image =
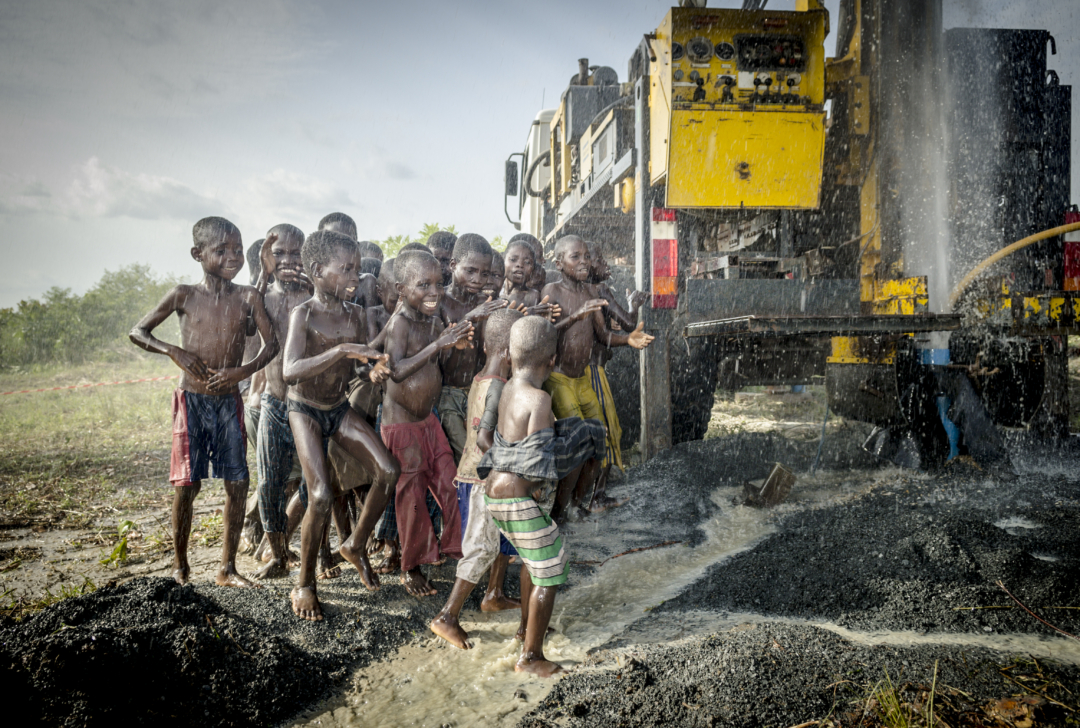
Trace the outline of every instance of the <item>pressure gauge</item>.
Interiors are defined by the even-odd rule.
[[[673,42],[671,48],[671,55],[672,61],[678,61],[682,59],[685,54],[685,50],[683,45],[677,42]]]
[[[715,53],[718,58],[723,61],[729,61],[733,59],[735,55],[735,47],[730,43],[726,42],[722,42],[715,45]]]
[[[711,41],[705,37],[694,37],[686,44],[686,53],[689,59],[692,63],[701,64],[707,63],[711,60],[714,50]]]

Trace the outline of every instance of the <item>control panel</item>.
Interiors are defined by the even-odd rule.
[[[670,70],[670,97],[673,104],[690,104],[797,107],[819,106],[824,103],[824,12],[753,12],[718,9],[676,8],[657,32],[656,49],[664,58],[657,60]]]

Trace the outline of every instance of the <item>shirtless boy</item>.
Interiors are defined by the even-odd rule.
[[[262,394],[257,451],[259,510],[271,554],[268,564],[253,575],[258,579],[279,578],[289,575],[286,506],[288,499],[299,489],[302,473],[289,420],[287,401],[287,386],[283,377],[283,354],[278,354],[264,370],[265,386]],[[265,307],[279,341],[285,341],[288,331],[290,314],[294,308],[311,297],[311,282],[304,273],[301,255],[304,233],[293,225],[279,224],[268,232],[260,257],[263,270],[257,285],[264,293]],[[272,278],[273,282],[267,291],[267,283]]]
[[[544,252],[542,243],[535,237],[527,233],[518,233],[511,237],[509,243],[512,243],[519,240],[525,242],[533,252],[534,256],[534,266],[532,275],[526,282],[525,286],[537,291],[542,291],[546,283],[546,279],[547,275],[544,266]]]
[[[586,243],[579,237],[571,235],[559,239],[554,250],[556,266],[563,280],[545,286],[543,293],[564,312],[570,311],[574,313],[560,316],[556,324],[558,332],[558,356],[555,369],[543,387],[551,396],[555,416],[560,419],[572,416],[601,419],[603,415],[587,370],[595,343],[610,347],[629,345],[637,349],[644,349],[654,338],[643,332],[641,323],[629,334],[612,332],[606,324],[600,310],[608,305],[606,301],[597,297],[589,282],[591,257]],[[555,513],[556,521],[561,515],[571,491],[576,502],[580,502],[598,474],[584,470],[560,484]]]
[[[438,562],[440,555],[461,558],[461,530],[453,479],[456,471],[451,450],[439,422],[432,411],[442,387],[443,375],[439,365],[440,354],[448,349],[469,347],[474,326],[466,320],[445,328],[439,316],[443,295],[441,267],[432,255],[421,252],[406,252],[396,258],[394,268],[400,308],[388,323],[384,350],[389,357],[390,375],[382,408],[381,435],[386,445],[401,464],[401,474],[396,486],[396,520],[401,542],[402,583],[410,594],[420,597],[435,594],[434,590],[421,571],[421,565]],[[429,490],[442,511],[444,524],[441,538],[437,539],[425,500]]]
[[[339,547],[339,554],[355,566],[364,585],[374,592],[380,585],[368,562],[365,543],[401,472],[397,463],[380,441],[372,428],[348,406],[347,390],[354,373],[354,360],[376,363],[369,375],[372,381],[384,380],[388,373],[382,355],[363,344],[368,340],[364,310],[347,302],[358,284],[355,241],[341,234],[324,230],[309,235],[302,248],[303,265],[314,285],[314,296],[292,309],[284,352],[283,377],[287,387],[287,404],[290,423],[308,489],[309,501],[302,525],[299,582],[291,596],[293,611],[301,618],[315,621],[323,619],[316,591],[316,560],[335,498],[327,468],[326,443],[331,438],[361,464],[372,477],[370,490],[351,536]]]
[[[612,465],[623,471],[621,444],[622,430],[604,366],[612,357],[610,348],[597,341],[594,345],[591,361],[587,371],[602,412],[608,439],[607,450],[588,510],[592,512],[599,512],[618,504],[615,500],[606,495],[606,488]],[[589,241],[588,246],[591,258],[589,282],[593,284],[598,298],[604,299],[608,304],[603,311],[604,320],[615,330],[631,330],[637,325],[639,309],[648,296],[642,291],[626,291],[630,311],[624,309],[606,283],[611,276],[610,267],[604,256],[602,243]]]
[[[249,481],[243,418],[243,404],[237,384],[265,366],[278,352],[278,343],[258,290],[231,282],[243,265],[244,253],[239,230],[225,218],[208,217],[194,224],[191,256],[202,265],[204,276],[200,284],[177,286],[129,332],[130,341],[150,352],[169,356],[183,371],[173,398],[173,441],[169,480],[175,485],[172,518],[175,559],[174,580],[184,585],[190,577],[187,549],[195,499],[212,462],[214,475],[223,478],[226,496],[222,559],[215,583],[225,586],[253,586],[236,571],[235,558],[244,519],[244,509]],[[175,312],[179,319],[181,343],[178,347],[153,337],[153,330]],[[244,363],[245,338],[250,318],[264,343],[253,359]]]
[[[485,299],[482,290],[488,279],[493,251],[483,236],[467,233],[457,238],[450,263],[452,283],[446,290],[441,310],[442,320],[446,323],[468,320],[477,326],[476,345],[465,349],[450,349],[442,354],[443,387],[437,404],[442,426],[453,452],[455,464],[460,461],[467,436],[465,424],[468,391],[477,372],[483,344],[482,337],[483,321],[496,310],[507,306],[508,302],[501,299]]]
[[[552,484],[604,456],[605,436],[601,422],[576,418],[554,420],[551,396],[541,388],[555,366],[559,336],[554,326],[543,317],[529,315],[516,322],[511,329],[510,347],[513,375],[504,387],[499,406],[499,416],[492,447],[485,453],[477,469],[479,477],[487,478],[485,503],[499,530],[516,548],[523,563],[521,574],[521,615],[524,632],[522,652],[514,670],[547,677],[562,671],[560,666],[544,658],[543,645],[558,586],[567,580],[568,560],[558,528],[545,511],[551,500]]]
[[[348,215],[342,212],[332,212],[323,217],[318,224],[318,231],[326,230],[342,234],[350,238],[354,241],[357,241],[358,237],[357,227],[354,220]]]
[[[476,376],[469,392],[468,415],[468,439],[455,479],[463,525],[462,549],[463,555],[457,566],[455,582],[447,602],[429,626],[434,633],[459,648],[469,649],[468,635],[457,622],[463,603],[485,572],[490,569],[487,591],[481,603],[481,612],[489,612],[520,608],[520,602],[505,596],[502,589],[509,557],[517,553],[500,534],[483,503],[484,485],[475,468],[493,441],[502,389],[510,373],[509,339],[511,326],[523,316],[518,310],[504,309],[493,313],[485,325],[484,351],[486,360],[483,370]]]
[[[439,231],[429,236],[426,246],[439,263],[442,275],[442,285],[447,286],[451,284],[451,273],[450,264],[457,239],[456,235],[447,231]],[[405,251],[404,247],[401,252]]]
[[[516,303],[521,303],[530,307],[536,305],[540,299],[540,292],[529,287],[529,282],[533,279],[535,268],[537,264],[533,250],[526,241],[518,239],[508,244],[505,253],[505,282],[501,290],[501,297]]]
[[[503,255],[498,251],[493,249],[492,261],[488,279],[482,290],[482,295],[494,299],[499,299],[505,280],[505,261]]]

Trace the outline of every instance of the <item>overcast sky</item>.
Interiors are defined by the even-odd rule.
[[[61,285],[81,294],[108,269],[146,261],[158,272],[197,278],[198,266],[188,256],[193,221],[207,215],[225,215],[238,225],[247,244],[278,222],[291,222],[310,232],[324,213],[341,209],[356,218],[362,238],[416,232],[424,222],[454,223],[458,230],[505,236],[513,232],[502,211],[502,164],[508,153],[522,149],[530,122],[541,108],[554,106],[581,58],[615,68],[624,81],[627,60],[644,33],[654,30],[671,3],[659,0],[515,2],[317,2],[313,0],[191,0],[170,3],[115,0],[0,0],[0,211],[7,278],[0,292],[0,308]],[[945,0],[947,26],[1050,28],[1060,53],[1049,61],[1064,83],[1080,87],[1080,0]],[[1074,161],[1080,141],[1080,93],[1073,128]],[[1073,199],[1080,197],[1080,162],[1074,162]],[[794,1],[771,0],[769,8],[790,9]],[[712,1],[709,6],[739,7],[740,0]]]

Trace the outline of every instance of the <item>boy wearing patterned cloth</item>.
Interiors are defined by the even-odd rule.
[[[543,642],[552,613],[557,586],[566,582],[568,561],[558,528],[545,510],[552,499],[553,485],[578,469],[593,477],[605,452],[605,431],[600,421],[573,417],[554,420],[551,396],[541,388],[555,367],[558,339],[557,329],[541,316],[527,316],[512,325],[509,348],[514,376],[506,383],[500,401],[498,422],[492,447],[484,454],[476,473],[487,480],[485,503],[500,532],[513,544],[523,562],[521,574],[521,608],[524,633],[522,652],[514,670],[548,678],[564,669],[544,658]]]

